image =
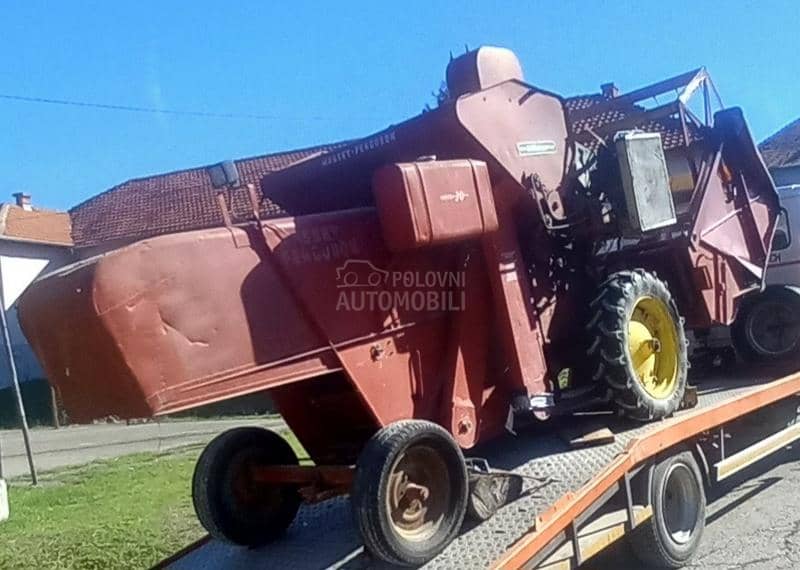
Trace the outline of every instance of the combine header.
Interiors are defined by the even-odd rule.
[[[245,224],[152,238],[49,274],[27,292],[20,309],[24,329],[73,418],[85,420],[100,416],[138,417],[169,413],[256,391],[269,390],[279,411],[315,463],[301,466],[289,445],[275,433],[247,427],[221,435],[201,454],[192,487],[198,517],[213,536],[239,544],[258,545],[273,539],[289,527],[301,503],[349,493],[355,522],[368,551],[387,562],[416,565],[435,557],[457,535],[467,509],[485,519],[500,504],[509,487],[462,452],[518,426],[520,421],[601,408],[641,421],[665,418],[687,404],[687,331],[731,323],[743,294],[762,287],[778,208],[776,192],[738,108],[711,111],[712,83],[702,70],[582,108],[568,109],[563,98],[525,83],[517,56],[503,48],[482,48],[453,59],[447,68],[448,102],[379,133],[265,177],[252,209],[262,200],[284,215]],[[705,95],[702,118],[692,111],[688,100],[696,91]],[[679,93],[669,104],[646,108],[653,95]]]

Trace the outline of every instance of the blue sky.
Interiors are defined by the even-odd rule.
[[[613,80],[625,91],[703,65],[708,67],[727,105],[742,105],[759,141],[800,115],[800,61],[797,36],[800,4],[792,1],[536,2],[459,1],[314,3],[298,2],[195,2],[0,2],[0,94],[222,113],[266,115],[268,120],[206,118],[144,114],[0,100],[0,200],[9,200],[11,192],[29,190],[38,205],[65,209],[126,179],[235,158],[300,147],[368,134],[418,113],[442,80],[449,53],[484,44],[502,45],[518,52],[529,83],[567,95],[597,91],[601,83]]]

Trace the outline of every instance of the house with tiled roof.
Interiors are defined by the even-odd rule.
[[[763,158],[777,186],[786,186],[800,183],[800,119],[797,119],[763,141],[759,146]]]
[[[19,327],[16,309],[16,300],[28,285],[41,273],[68,263],[73,260],[70,217],[67,212],[38,208],[32,204],[30,194],[18,193],[13,196],[15,201],[0,204],[0,284],[2,288],[3,308],[7,313],[7,319],[14,358],[22,385],[28,413],[34,421],[46,421],[50,415],[50,391],[38,362]],[[9,368],[4,350],[0,354],[0,426],[16,424],[16,417]]]
[[[137,240],[158,235],[221,226],[225,222],[217,197],[217,190],[213,187],[208,165],[162,174],[129,180],[89,199],[69,210],[72,226],[71,237],[82,256],[119,247]],[[302,160],[325,153],[347,143],[335,143],[285,152],[269,154],[234,160],[240,177],[241,186],[230,191],[227,196],[234,223],[248,219],[252,208],[245,185],[252,184],[258,188],[262,178]],[[276,205],[261,197],[261,215],[267,217],[281,213]]]

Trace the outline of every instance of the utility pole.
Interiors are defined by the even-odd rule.
[[[31,446],[29,430],[15,362],[11,343],[6,314],[2,275],[0,275],[0,328],[2,328],[3,342],[11,374],[12,386],[16,397],[17,405],[29,467],[33,485],[38,485],[38,479]]]

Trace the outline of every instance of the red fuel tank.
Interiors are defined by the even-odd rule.
[[[498,223],[487,166],[484,162],[473,160],[452,160],[442,161],[430,160],[388,165],[376,171],[373,180],[373,191],[385,241],[390,250],[401,251],[474,237],[497,230]]]

